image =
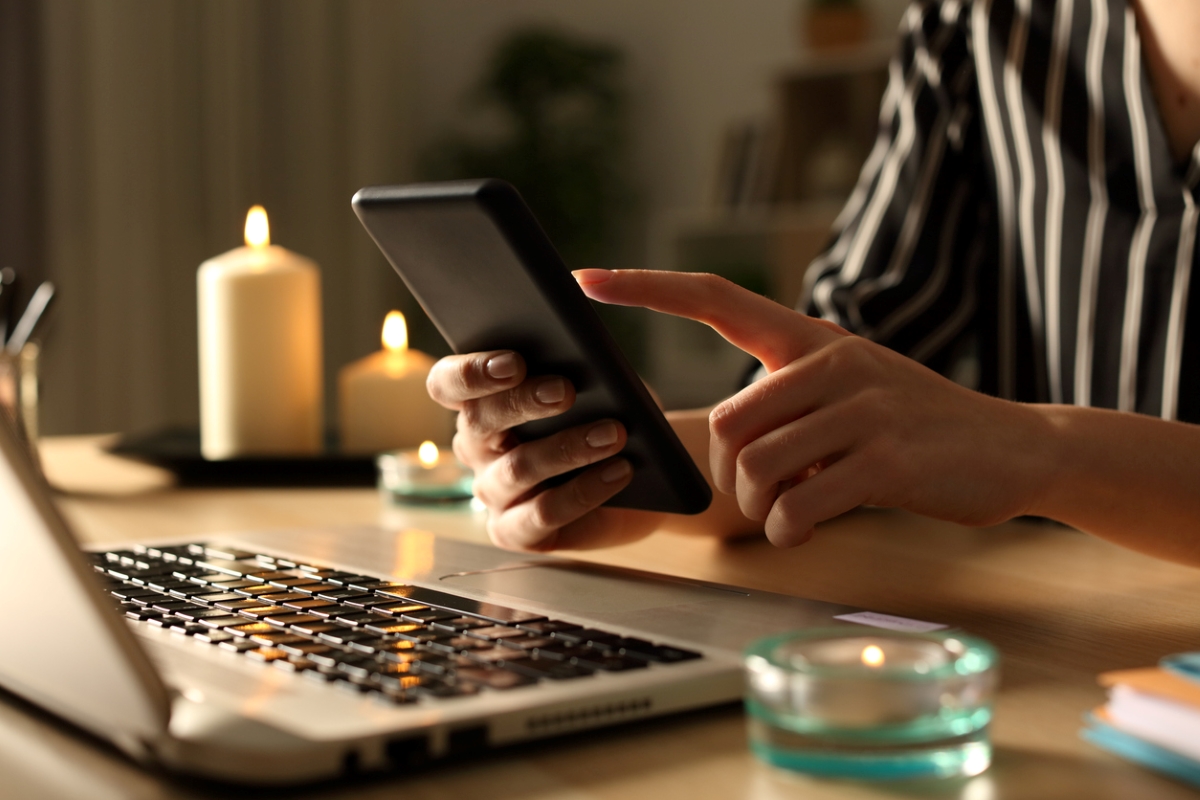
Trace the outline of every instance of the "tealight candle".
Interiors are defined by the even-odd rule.
[[[433,441],[425,441],[415,450],[400,451],[380,454],[377,459],[380,478],[380,489],[388,499],[404,502],[431,502],[461,500],[469,499],[472,495],[473,472],[452,455],[444,456]]]
[[[991,753],[988,731],[998,658],[992,646],[976,638],[951,632],[907,633],[838,628],[785,634],[758,642],[746,651],[747,705],[751,749],[768,764],[826,776],[887,779],[977,775],[989,766]]]
[[[271,243],[266,211],[257,205],[247,214],[244,245],[203,262],[197,273],[201,447],[205,459],[223,459],[251,455],[315,455],[323,449],[322,341],[320,275],[315,262]]]
[[[448,444],[452,436],[454,421],[453,413],[434,402],[427,393],[425,382],[434,360],[431,356],[408,347],[407,325],[402,313],[393,310],[386,317],[381,335],[383,349],[345,366],[339,376],[340,434],[342,450],[349,453],[375,453],[413,447],[426,440]]]

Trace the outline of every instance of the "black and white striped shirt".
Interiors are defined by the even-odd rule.
[[[1098,405],[1200,423],[1200,288],[1193,282],[1200,144],[1185,165],[1175,164],[1142,59],[1137,20],[1126,0],[944,0],[914,3],[903,20],[903,37],[881,108],[879,137],[835,229],[835,241],[806,274],[806,309],[937,368],[944,368],[956,346],[973,334],[979,344],[981,390],[1014,400]]]

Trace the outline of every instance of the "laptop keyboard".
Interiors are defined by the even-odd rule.
[[[355,692],[373,693],[396,704],[471,696],[487,690],[507,690],[544,681],[579,679],[601,673],[661,667],[702,657],[698,653],[420,587],[220,546],[190,544],[161,547],[136,546],[132,549],[89,554],[107,589],[133,624],[157,626],[265,664]]]

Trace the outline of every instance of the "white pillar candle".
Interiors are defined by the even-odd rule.
[[[206,459],[220,459],[257,455],[313,455],[323,451],[322,352],[320,278],[316,263],[270,242],[265,210],[257,206],[247,215],[245,247],[236,248],[202,263],[197,274],[201,407],[201,450]]]
[[[406,323],[401,312],[393,311],[387,315],[382,334],[384,349],[343,367],[339,377],[339,412],[342,449],[348,453],[372,453],[416,447],[428,439],[443,445],[449,444],[453,429],[453,413],[435,403],[428,394],[424,383],[435,360],[425,353],[408,349]]]

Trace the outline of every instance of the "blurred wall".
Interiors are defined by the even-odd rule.
[[[41,4],[47,273],[61,286],[61,301],[45,347],[43,430],[50,433],[141,429],[198,419],[195,272],[201,260],[240,244],[247,207],[262,202],[270,215],[273,241],[316,259],[323,269],[326,367],[330,382],[341,364],[377,348],[380,325],[387,308],[406,301],[402,288],[350,211],[349,197],[360,185],[408,180],[411,138],[404,104],[408,89],[406,6],[385,0],[176,0],[47,0]]]
[[[442,0],[414,3],[412,15],[414,136],[418,144],[430,141],[465,114],[463,99],[479,77],[496,42],[512,27],[534,23],[552,25],[578,35],[610,41],[625,49],[631,105],[632,164],[647,213],[666,208],[693,207],[704,204],[716,164],[720,136],[728,122],[769,113],[773,76],[793,62],[802,50],[800,20],[803,0],[528,0]],[[876,38],[891,38],[907,0],[868,0]]]

